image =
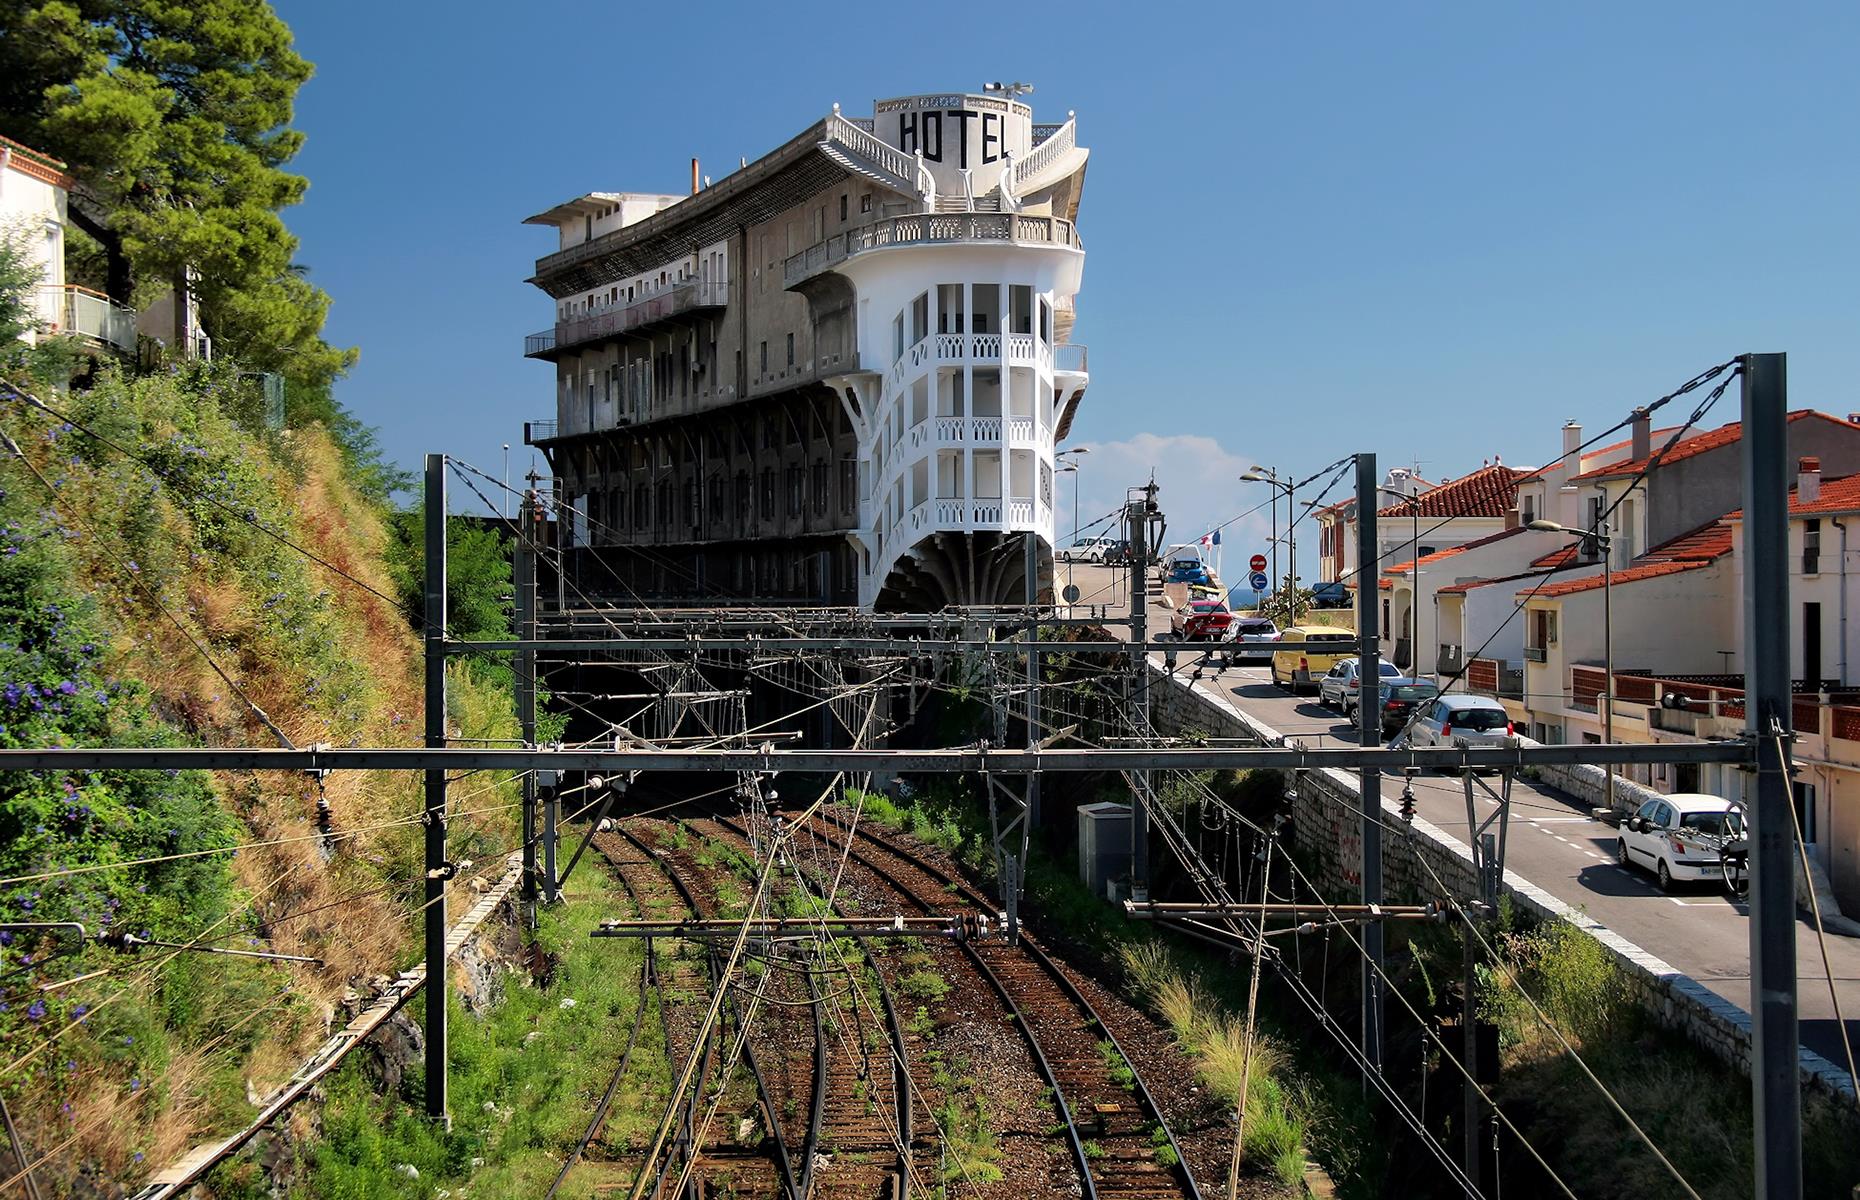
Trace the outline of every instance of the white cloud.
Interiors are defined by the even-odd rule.
[[[1238,580],[1246,557],[1255,552],[1267,553],[1271,523],[1265,503],[1272,489],[1265,484],[1240,482],[1238,477],[1251,468],[1254,460],[1205,435],[1159,435],[1143,433],[1123,442],[1073,442],[1088,448],[1090,453],[1070,459],[1080,464],[1078,507],[1085,525],[1122,507],[1127,487],[1145,485],[1153,476],[1159,487],[1157,499],[1168,520],[1166,542],[1191,542],[1207,531],[1222,525],[1225,576]],[[1074,476],[1065,473],[1057,478],[1058,531],[1061,544],[1071,541]],[[1301,539],[1309,533],[1313,547],[1303,552],[1308,564],[1315,549],[1315,528],[1307,521],[1297,528]],[[1258,511],[1237,521],[1233,518],[1257,505]],[[1285,522],[1282,500],[1279,521]]]

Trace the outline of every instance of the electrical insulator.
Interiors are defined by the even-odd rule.
[[[1411,784],[1405,784],[1400,797],[1400,814],[1403,821],[1409,824],[1413,823],[1416,813],[1416,799]]]

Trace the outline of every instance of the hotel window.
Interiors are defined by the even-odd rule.
[[[938,333],[962,333],[964,326],[964,287],[960,284],[939,284],[938,289]]]
[[[635,486],[634,493],[634,529],[643,530],[647,527],[649,516],[649,492],[646,484],[642,483]]]
[[[811,469],[812,506],[815,516],[825,516],[828,510],[829,496],[829,477],[828,464],[822,461],[814,463]]]
[[[710,517],[714,520],[723,508],[723,478],[720,474],[711,477],[708,483],[708,508]]]
[[[1821,523],[1819,519],[1809,519],[1804,522],[1802,569],[1802,574],[1817,574],[1819,570]]]
[[[768,345],[766,340],[762,340],[759,346],[759,374],[766,375],[769,369],[768,364]]]
[[[1025,285],[1014,285],[1009,288],[1010,309],[1009,314],[1009,332],[1029,335],[1032,331],[1032,292],[1030,287]]]
[[[848,218],[849,194],[843,194],[839,199],[839,218],[841,222],[845,222]]]
[[[786,360],[788,369],[795,367],[795,335],[791,332],[786,335]]]
[[[686,523],[693,526],[697,525],[700,519],[699,500],[699,483],[695,480],[689,480],[685,486],[685,509]]]
[[[772,520],[775,512],[775,474],[773,468],[764,468],[760,477],[760,491],[759,504],[761,519]]]
[[[872,211],[873,203],[873,197],[871,193],[862,193],[860,210],[863,214]]]
[[[929,293],[920,293],[913,301],[911,309],[912,319],[912,345],[920,342],[927,336],[929,328]]]
[[[839,485],[840,499],[840,511],[845,514],[852,514],[856,512],[857,489],[857,464],[855,459],[849,457],[840,459]]]
[[[815,242],[823,241],[826,237],[827,209],[824,204],[817,208],[815,227]]]
[[[746,523],[750,515],[750,480],[747,472],[739,471],[735,478],[735,512],[738,523]]]
[[[1053,311],[1052,306],[1043,296],[1039,299],[1040,327],[1040,337],[1043,342],[1051,344],[1053,333]]]
[[[975,284],[973,288],[972,323],[971,327],[974,332],[985,334],[997,329],[1000,308],[999,285],[993,284]]]
[[[786,471],[787,514],[791,517],[800,516],[802,509],[803,469],[797,465],[790,465]]]
[[[905,348],[905,336],[904,315],[901,311],[894,319],[894,364],[902,359]]]

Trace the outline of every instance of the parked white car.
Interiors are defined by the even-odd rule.
[[[1108,536],[1099,536],[1079,539],[1070,546],[1060,551],[1059,556],[1060,560],[1069,562],[1102,563],[1116,541]]]
[[[1505,746],[1514,733],[1509,713],[1499,701],[1487,696],[1464,693],[1454,693],[1437,696],[1409,726],[1408,739],[1410,745],[1418,747],[1484,748]]]
[[[1744,838],[1743,813],[1730,802],[1715,795],[1684,793],[1648,800],[1620,825],[1616,856],[1621,865],[1644,868],[1654,873],[1662,890],[1670,890],[1675,881],[1717,880],[1722,876],[1721,853],[1725,841]]]

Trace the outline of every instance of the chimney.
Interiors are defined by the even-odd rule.
[[[1643,407],[1635,409],[1632,418],[1631,448],[1630,461],[1638,461],[1649,457],[1651,453],[1651,419],[1649,411]]]
[[[691,162],[691,194],[695,195],[699,192],[701,180],[700,171],[700,163],[698,157],[692,157]]]
[[[1796,496],[1799,503],[1806,504],[1818,501],[1821,478],[1821,465],[1818,457],[1801,457],[1798,466],[1798,478],[1796,488]]]
[[[1559,514],[1556,519],[1557,523],[1571,529],[1578,529],[1582,528],[1579,510],[1579,489],[1573,485],[1564,485],[1558,489],[1557,501]]]
[[[1514,504],[1505,511],[1504,518],[1504,530],[1508,532],[1519,529],[1523,524],[1519,507]]]

